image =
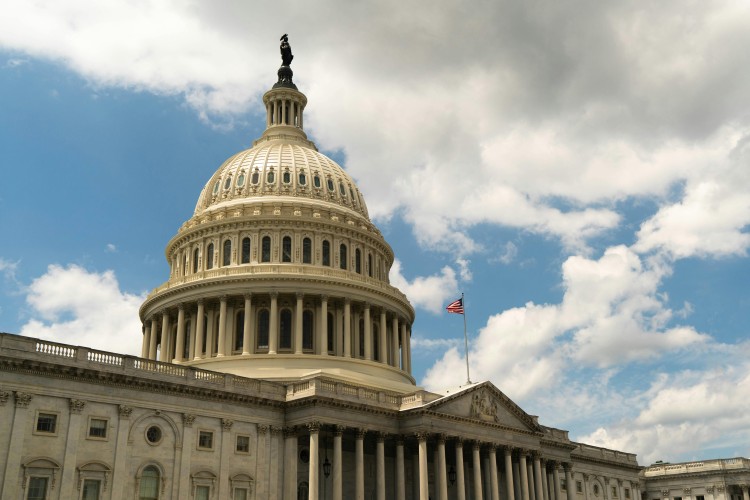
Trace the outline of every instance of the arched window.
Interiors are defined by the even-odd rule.
[[[201,348],[202,350],[200,354],[205,355],[207,347],[207,342],[208,320],[208,316],[204,314],[203,323],[203,329],[202,346]]]
[[[334,316],[332,313],[328,313],[327,324],[327,332],[328,352],[332,354],[335,352],[335,347],[334,343],[335,341],[334,330],[335,332]]]
[[[262,309],[258,312],[257,325],[257,349],[261,350],[265,350],[269,348],[269,321],[270,317],[268,309]]]
[[[234,345],[234,351],[242,351],[244,346],[244,311],[239,311],[236,316],[236,323]]]
[[[363,358],[365,354],[365,339],[364,324],[364,320],[360,318],[359,327],[359,358]]]
[[[213,336],[213,346],[212,350],[214,357],[219,351],[219,341],[220,315],[216,313],[213,328],[214,335]],[[221,347],[224,348],[224,346]]]
[[[139,500],[159,500],[159,492],[160,474],[158,469],[154,466],[148,466],[141,472],[139,491]]]
[[[223,245],[223,258],[222,265],[225,266],[229,266],[231,262],[231,240],[225,240],[224,244]]]
[[[368,253],[368,275],[369,277],[373,277],[373,265],[372,254],[370,253]]]
[[[261,262],[271,262],[271,240],[270,236],[265,236],[262,238],[261,251]]]
[[[284,236],[282,240],[282,262],[292,262],[292,240],[290,236]]]
[[[279,320],[279,349],[292,349],[292,314],[291,310],[286,308],[281,310]]]
[[[329,266],[331,265],[330,260],[330,242],[327,240],[323,240],[322,245],[322,265],[325,266]]]
[[[312,242],[310,238],[304,237],[302,244],[302,259],[304,264],[312,264]]]
[[[361,252],[359,248],[355,249],[355,271],[356,273],[361,274]]]
[[[188,319],[185,324],[185,338],[184,347],[182,355],[183,355],[183,359],[189,359],[189,355],[191,343],[191,330],[192,324],[190,320]]]
[[[308,350],[313,350],[313,343],[314,331],[313,333],[314,317],[313,312],[309,310],[305,310],[303,313],[303,349]]]
[[[372,325],[371,329],[372,333],[371,338],[372,336],[373,346],[372,352],[373,354],[373,360],[380,361],[379,344],[380,346],[380,335],[379,326],[377,323]]]
[[[211,242],[208,246],[207,250],[206,265],[206,269],[211,269],[213,268],[214,246]]]
[[[197,273],[199,268],[199,250],[200,249],[196,248],[193,253],[193,273]]]
[[[241,259],[241,263],[246,264],[250,262],[251,246],[251,241],[250,237],[246,237],[242,239]]]
[[[182,272],[183,276],[187,275],[188,270],[189,256],[186,252],[184,255],[184,264],[182,268]]]
[[[309,487],[307,482],[304,481],[299,483],[298,488],[297,500],[308,500],[309,496]]]
[[[342,243],[340,246],[340,268],[345,270],[346,268],[347,270],[347,249],[346,245]]]

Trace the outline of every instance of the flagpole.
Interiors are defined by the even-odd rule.
[[[467,374],[467,385],[471,384],[469,368],[469,361],[468,338],[467,331],[466,310],[466,306],[464,298],[464,293],[462,292],[461,300],[463,308],[464,329],[465,345],[466,368]]]

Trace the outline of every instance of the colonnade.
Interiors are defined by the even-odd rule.
[[[309,433],[309,500],[319,500],[321,471],[320,453],[321,431],[333,435],[333,454],[329,472],[332,478],[331,490],[333,500],[343,500],[342,495],[354,485],[354,500],[364,500],[374,493],[377,500],[394,499],[447,500],[455,498],[459,500],[575,500],[576,486],[571,463],[545,459],[539,451],[514,448],[510,446],[474,441],[465,441],[461,438],[419,432],[407,435],[388,435],[378,432],[368,432],[362,429],[348,429],[342,426],[323,426],[317,421],[303,426],[284,430],[284,498],[296,498],[298,477],[297,468],[298,441],[299,431]],[[374,475],[369,475],[371,483],[365,485],[365,440],[374,440]],[[353,477],[347,477],[342,467],[343,439],[353,439],[354,462],[347,472]],[[390,446],[391,466],[386,470],[386,440]],[[407,474],[407,453],[412,453],[411,474]],[[566,488],[561,487],[564,476]],[[386,482],[386,475],[394,479]],[[432,461],[428,454],[432,449]]]
[[[180,362],[233,355],[280,354],[312,354],[355,358],[384,363],[411,373],[410,325],[406,319],[393,310],[344,297],[331,298],[325,295],[296,293],[286,294],[271,292],[262,294],[246,294],[241,297],[222,296],[217,299],[205,299],[162,310],[148,318],[143,325],[142,357],[165,362]]]

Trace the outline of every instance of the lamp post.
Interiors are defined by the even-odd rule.
[[[451,486],[453,486],[456,480],[456,471],[453,465],[451,465],[449,470],[448,473],[448,478]]]

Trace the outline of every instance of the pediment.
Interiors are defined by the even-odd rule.
[[[425,405],[424,408],[434,412],[491,424],[496,424],[525,431],[542,432],[542,429],[536,421],[536,417],[529,415],[490,382],[484,382],[453,394],[443,397]]]

